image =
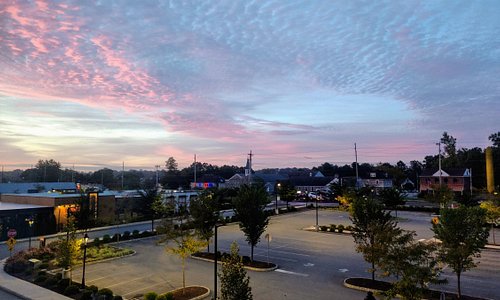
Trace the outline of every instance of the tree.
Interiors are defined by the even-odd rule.
[[[178,164],[175,159],[174,157],[169,157],[167,161],[165,162],[165,166],[169,174],[170,173],[174,173],[176,172],[178,168]]]
[[[263,186],[257,185],[245,185],[241,187],[237,196],[233,201],[233,203],[235,214],[239,221],[239,227],[244,232],[247,241],[251,247],[251,260],[253,261],[254,246],[260,241],[260,237],[267,227],[269,220],[269,215],[265,212],[265,208],[268,203],[270,203],[267,193]]]
[[[381,267],[386,276],[395,275],[397,279],[389,293],[390,298],[400,294],[405,299],[422,299],[424,290],[426,289],[429,283],[436,284],[446,283],[446,280],[439,280],[439,275],[442,269],[439,265],[435,254],[437,247],[435,243],[424,243],[419,241],[415,241],[415,232],[411,231],[403,231],[396,236],[388,247],[386,255],[382,258]]]
[[[277,191],[279,195],[281,200],[285,201],[286,203],[287,209],[289,206],[289,202],[295,200],[295,199],[297,195],[297,190],[287,181],[283,181],[277,189]]]
[[[214,228],[218,220],[219,216],[219,205],[217,200],[214,196],[212,192],[208,190],[205,190],[196,198],[190,201],[190,211],[192,219],[192,223],[197,233],[200,238],[207,241],[207,248],[209,246],[209,241],[212,237],[214,233]],[[209,248],[206,250],[210,252]]]
[[[392,241],[401,231],[397,226],[397,222],[393,220],[389,212],[384,212],[382,206],[372,199],[365,197],[358,197],[353,202],[351,206],[351,220],[354,224],[353,237],[356,244],[356,251],[362,253],[365,260],[371,264],[371,268],[372,280],[375,280],[376,266],[380,265],[381,261],[388,251],[388,247]]]
[[[140,212],[147,218],[151,219],[151,230],[154,231],[154,222],[155,218],[161,217],[164,213],[164,206],[161,201],[161,198],[156,188],[151,188],[153,189],[139,190],[138,191],[142,199],[142,202]]]
[[[500,223],[500,199],[496,198],[498,199],[494,199],[482,202],[480,206],[481,208],[485,209],[486,213],[486,220],[491,226],[492,235],[493,239],[493,243],[496,244],[495,235],[495,226],[498,226]]]
[[[60,237],[58,242],[57,251],[56,261],[59,266],[65,269],[68,269],[70,273],[70,278],[72,278],[72,268],[76,263],[77,258],[80,252],[81,245],[82,241],[76,238],[76,231],[75,220],[73,216],[70,216],[67,221],[67,224],[65,228],[66,233],[66,237]]]
[[[432,191],[430,191],[426,198],[430,201],[436,203],[440,204],[440,207],[443,208],[447,207],[454,199],[455,195],[452,189],[451,188],[444,184],[438,185],[440,184],[434,184],[436,185],[431,185]]]
[[[247,275],[246,271],[243,266],[239,252],[238,244],[235,242],[231,243],[230,257],[223,259],[222,271],[218,274],[221,284],[221,300],[249,300],[253,299],[249,282],[250,279]]]
[[[391,189],[382,189],[379,194],[379,197],[382,202],[387,208],[394,209],[396,213],[396,218],[397,216],[397,206],[399,205],[403,205],[406,201],[406,194],[400,192],[398,189],[394,188],[389,188]]]
[[[450,266],[457,276],[457,286],[458,298],[461,298],[461,287],[460,279],[462,273],[477,266],[473,259],[480,257],[480,251],[486,244],[489,232],[488,228],[484,227],[486,220],[486,214],[485,210],[479,207],[470,207],[462,206],[457,209],[442,209],[439,222],[433,223],[432,229],[436,238],[442,242],[439,248],[438,253],[440,260]]]
[[[88,196],[85,193],[81,192],[80,196],[76,202],[78,208],[76,212],[73,214],[77,228],[82,229],[87,229],[93,227],[95,224],[95,219],[92,217],[89,202]]]
[[[491,134],[488,138],[492,143],[494,147],[496,147],[500,148],[500,130],[499,132]]]
[[[440,141],[443,145],[444,143],[444,152],[447,157],[454,157],[456,154],[456,138],[450,135],[445,131],[442,136],[441,140]]]
[[[171,239],[175,246],[167,246],[166,251],[174,254],[181,258],[182,262],[182,276],[183,288],[182,293],[184,294],[186,286],[185,273],[185,263],[186,259],[201,248],[205,246],[207,242],[196,239],[198,238],[187,231],[179,230],[180,234],[176,237]]]

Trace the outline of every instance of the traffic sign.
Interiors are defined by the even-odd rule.
[[[9,229],[7,234],[9,238],[15,238],[17,234],[17,231],[14,229]]]
[[[15,243],[16,245],[16,241],[15,239],[11,237],[12,238],[9,238],[6,242],[7,246],[8,244],[9,251],[12,251],[14,247]]]

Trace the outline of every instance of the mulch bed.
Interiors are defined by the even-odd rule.
[[[208,292],[208,289],[204,287],[196,286],[190,286],[192,287],[187,287],[184,289],[179,289],[174,291],[173,294],[175,300],[188,300],[202,295]]]
[[[388,282],[376,280],[372,281],[371,279],[367,278],[358,278],[354,277],[352,278],[347,278],[346,283],[356,286],[370,289],[383,292],[390,290],[392,288],[392,284]],[[440,300],[441,292],[433,290],[428,290],[425,298],[432,300]],[[462,295],[461,300],[485,300],[487,299],[472,296]],[[456,294],[448,292],[444,292],[447,300],[453,300],[458,299]]]
[[[273,263],[269,263],[255,260],[251,261],[250,260],[247,256],[243,256],[242,261],[244,265],[244,266],[251,267],[259,269],[263,269],[274,268],[276,265]],[[198,252],[191,255],[193,256],[207,259],[212,260],[214,260],[214,253],[204,252]],[[217,257],[218,261],[222,261],[224,259],[220,256]]]

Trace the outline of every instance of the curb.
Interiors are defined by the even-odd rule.
[[[199,287],[204,288],[208,291],[207,292],[201,295],[190,299],[191,300],[199,300],[204,299],[210,295],[211,291],[208,287],[195,285],[189,285],[191,286],[186,286],[186,288],[193,287]],[[178,290],[182,290],[184,288],[177,288],[179,289],[175,289],[171,291],[168,292],[174,292]]]
[[[376,289],[372,289],[358,286],[350,284],[346,282],[350,277],[345,279],[344,278],[343,285],[348,288],[349,288],[366,292],[370,292],[369,291],[376,293],[383,292],[381,291]]]
[[[243,268],[249,270],[257,272],[268,272],[276,270],[278,268],[278,264],[274,264],[274,267],[266,268],[258,268],[246,266],[243,266]],[[209,262],[213,263],[214,261],[214,260],[201,257],[191,256],[190,256],[192,259]],[[223,262],[219,260],[218,259],[217,264],[223,264]]]

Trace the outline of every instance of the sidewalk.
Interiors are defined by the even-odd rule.
[[[4,290],[9,293],[21,299],[25,299],[32,300],[30,299],[45,300],[65,300],[72,299],[67,297],[36,285],[31,283],[17,278],[7,274],[4,270],[5,259],[0,261],[0,289]]]

